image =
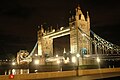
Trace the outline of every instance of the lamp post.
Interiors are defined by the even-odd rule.
[[[99,64],[100,62],[100,58],[98,57],[97,56],[96,60]]]
[[[80,53],[76,54],[77,60],[77,76],[79,76],[79,60],[80,54],[78,54]]]
[[[99,70],[100,68],[100,61],[101,61],[99,57],[97,57],[96,60],[98,64]]]

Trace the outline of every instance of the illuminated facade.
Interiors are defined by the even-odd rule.
[[[73,15],[72,18],[69,19],[70,34],[70,43],[71,47],[70,45],[71,49],[71,53],[81,53],[82,49],[86,49],[87,52],[85,53],[88,54],[90,53],[90,43],[85,37],[86,34],[90,36],[90,19],[88,13],[87,14],[87,19],[85,19],[85,17],[80,9],[80,7],[76,8],[76,13],[75,18]],[[80,32],[78,29],[79,27],[83,32],[84,30],[85,34]]]
[[[39,56],[43,56],[45,54],[50,54],[48,55],[53,56],[53,39],[56,38],[61,37],[66,35],[70,35],[70,50],[71,54],[78,54],[76,53],[85,54],[90,54],[90,43],[88,39],[84,37],[86,36],[85,35],[89,35],[90,37],[90,19],[88,14],[87,12],[87,17],[86,19],[82,12],[79,6],[78,8],[77,6],[76,11],[76,15],[71,17],[69,20],[69,27],[65,28],[61,27],[59,31],[55,31],[55,29],[50,29],[52,30],[48,32],[43,29],[43,27],[42,25],[38,32],[38,54]],[[79,28],[84,32],[86,33],[84,34],[83,33],[79,31]]]
[[[26,50],[20,50],[17,54],[17,64],[19,65],[20,64],[24,64],[28,63],[32,61],[32,59],[25,59],[25,57],[29,55],[29,52]]]

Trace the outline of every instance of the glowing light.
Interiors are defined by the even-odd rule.
[[[57,64],[60,64],[60,60],[57,60]]]
[[[69,58],[68,56],[66,61],[65,59],[64,62],[65,64],[69,63]]]
[[[97,59],[96,59],[98,63],[100,62],[100,58],[98,56]]]
[[[65,27],[61,27],[60,30],[63,30],[64,28]]]
[[[15,75],[16,71],[15,69],[12,69],[12,74]]]
[[[74,55],[72,58],[72,62],[75,63],[76,61],[76,57]]]
[[[64,60],[65,65],[67,62],[68,64],[68,60]]]
[[[58,55],[55,56],[58,57]]]
[[[61,36],[64,36],[65,34],[62,34],[62,33],[65,33],[65,32],[67,33],[66,35],[68,34],[70,34],[69,30],[70,31],[69,27],[69,28],[52,34],[50,34],[43,37],[43,38],[46,38],[47,37],[57,38],[57,37],[60,37],[60,35],[57,34],[62,34]],[[53,36],[55,36],[53,37]],[[58,36],[57,36],[58,35]]]
[[[53,29],[52,32],[55,32],[55,29]]]
[[[57,38],[63,36],[70,34],[70,32],[65,32],[63,35],[62,32],[59,36],[59,34],[57,35],[51,36],[52,39]]]
[[[37,58],[34,62],[34,64],[38,65],[39,64],[39,60]]]
[[[38,56],[38,54],[35,54],[35,56]]]
[[[14,75],[12,74],[8,76],[10,77],[8,78],[13,79],[14,77]]]
[[[38,50],[38,55],[42,55],[42,47],[39,41],[38,45],[39,43]]]
[[[12,65],[16,65],[16,63],[14,62],[12,62]]]
[[[35,70],[36,73],[38,70]]]
[[[87,35],[83,33],[82,36],[86,36]]]
[[[76,54],[77,57],[81,57],[80,56],[79,52],[78,54]]]

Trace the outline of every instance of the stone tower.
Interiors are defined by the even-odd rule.
[[[69,20],[70,32],[70,43],[71,47],[70,45],[71,53],[74,54],[80,53],[82,55],[91,53],[90,52],[90,43],[88,39],[90,38],[85,35],[91,36],[90,35],[90,19],[87,11],[87,16],[86,20],[85,17],[81,10],[79,6],[76,8],[76,15],[71,17]]]
[[[45,32],[42,25],[41,24],[41,28],[38,32],[38,55],[41,56],[45,56],[47,54],[49,54],[51,57],[53,53],[53,39],[48,37],[46,37],[45,38],[45,34],[47,36],[46,31]],[[48,35],[49,35],[49,34],[48,33]]]

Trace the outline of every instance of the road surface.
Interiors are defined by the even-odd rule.
[[[47,79],[49,78],[45,79],[33,79],[36,80],[97,80],[95,79],[102,80],[100,79],[104,80],[108,79],[106,80],[114,80],[112,79],[116,80],[120,80],[120,72],[114,72],[116,73],[111,73],[97,74],[92,75],[80,76],[69,77],[57,78],[53,78]]]

